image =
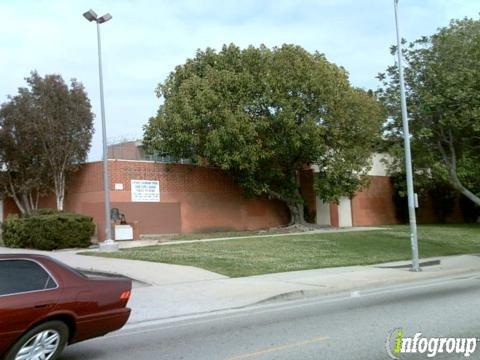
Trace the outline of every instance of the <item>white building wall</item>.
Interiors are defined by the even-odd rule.
[[[366,173],[370,176],[388,176],[388,172],[387,170],[388,166],[392,161],[392,157],[387,153],[374,153],[371,157],[371,169]],[[353,227],[351,201],[349,197],[343,197],[339,199],[338,210],[339,227]],[[318,196],[316,199],[316,223],[320,225],[331,226],[330,217],[330,203],[324,203]],[[314,173],[318,173],[319,169],[318,165],[312,165],[311,167]]]
[[[339,223],[339,227],[352,227],[352,217],[351,206],[351,202],[350,198],[346,197],[342,197],[339,201],[338,209]]]
[[[328,203],[324,203],[317,195],[316,200],[316,224],[325,226],[329,226],[331,225],[330,220],[330,204]]]
[[[385,153],[375,153],[374,155],[373,153],[371,160],[372,166],[369,172],[368,171],[368,175],[373,176],[387,176],[387,165],[392,162],[392,158],[389,154]]]

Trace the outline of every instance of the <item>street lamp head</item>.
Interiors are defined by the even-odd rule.
[[[91,22],[92,21],[97,21],[97,15],[91,8],[90,10],[84,13],[83,15],[87,20]]]
[[[108,12],[107,14],[106,14],[102,16],[97,20],[100,24],[108,21],[113,18],[112,17]]]

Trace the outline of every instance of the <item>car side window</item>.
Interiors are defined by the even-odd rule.
[[[45,290],[58,287],[55,282],[42,266],[32,260],[0,260],[0,296],[33,291]]]

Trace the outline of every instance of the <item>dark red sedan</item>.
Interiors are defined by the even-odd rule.
[[[122,278],[91,278],[80,273],[64,264],[46,256],[38,255],[9,254],[0,256],[0,360],[52,360],[57,358],[66,345],[107,334],[122,327],[129,318],[130,310],[126,305],[129,299],[132,285],[131,280]]]

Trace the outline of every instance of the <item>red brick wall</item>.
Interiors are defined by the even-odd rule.
[[[393,190],[389,177],[385,176],[372,176],[369,186],[356,194],[351,201],[352,215],[352,222],[353,226],[369,226],[391,224],[399,223],[395,215],[395,207],[392,200]]]
[[[151,203],[129,202],[111,202],[111,208],[118,208],[126,217],[127,223],[132,224],[136,223],[139,234],[150,234],[177,233],[181,233],[181,216],[179,203]],[[103,202],[83,202],[80,213],[86,214],[94,218],[97,228],[97,235],[100,240],[104,240],[104,206]]]
[[[281,202],[264,198],[246,199],[237,185],[220,170],[192,165],[170,164],[161,164],[144,161],[109,160],[111,208],[116,207],[125,215],[128,223],[138,222],[138,228],[141,234],[184,233],[220,230],[252,230],[273,227],[288,223],[289,217],[288,209]],[[93,217],[97,225],[99,239],[103,240],[103,187],[102,162],[87,163],[74,175],[69,184],[65,202],[65,210],[85,214]],[[373,176],[369,186],[355,195],[351,202],[353,226],[372,226],[398,223],[392,198],[393,189],[388,176]],[[160,184],[160,202],[154,203],[131,202],[130,179],[139,180],[158,180]],[[308,211],[316,210],[316,197],[313,191],[313,175],[311,171],[304,171],[300,177],[301,189]],[[429,223],[436,222],[431,201],[427,200],[421,201],[417,213],[418,223]],[[19,212],[12,199],[4,199],[4,216]],[[337,204],[330,204],[331,226],[338,226]],[[450,222],[460,222],[462,218],[457,203],[454,213],[446,220]],[[41,207],[55,207],[54,195],[41,200]],[[115,183],[123,184],[123,190],[115,190]]]
[[[300,183],[301,193],[304,199],[305,203],[306,210],[309,216],[305,220],[311,220],[311,222],[315,222],[316,208],[316,194],[314,188],[314,175],[313,170],[309,169],[308,170],[304,170],[300,172]]]
[[[372,176],[371,181],[369,186],[356,194],[352,200],[351,204],[352,208],[352,218],[353,226],[369,226],[393,224],[397,224],[401,222],[396,218],[395,206],[392,199],[394,191],[389,176]],[[434,211],[431,199],[428,197],[423,199],[419,199],[419,208],[416,209],[416,217],[418,223],[437,223],[438,221]],[[446,219],[446,223],[460,223],[464,221],[457,200],[453,212]]]
[[[246,199],[237,185],[220,170],[189,165],[173,164],[160,164],[148,162],[109,160],[110,192],[111,207],[119,207],[120,212],[125,214],[128,222],[139,221],[140,233],[187,233],[217,230],[252,230],[278,226],[288,222],[288,211],[280,202],[264,198]],[[70,183],[65,203],[65,210],[83,213],[94,217],[99,229],[103,229],[103,201],[102,162],[85,164]],[[158,180],[160,185],[160,203],[131,203],[131,180],[132,180]],[[123,183],[123,190],[115,190],[115,183]],[[103,231],[99,231],[99,237],[101,240]]]
[[[137,141],[129,141],[120,143],[109,145],[107,150],[108,158],[111,159],[138,160],[142,160],[143,152],[139,146]]]
[[[3,215],[5,219],[9,214],[20,214],[20,211],[12,198],[4,198],[3,201]],[[0,219],[0,221],[3,221],[3,219]]]
[[[335,202],[331,202],[330,205],[330,225],[333,227],[339,227],[339,223],[338,204]]]

